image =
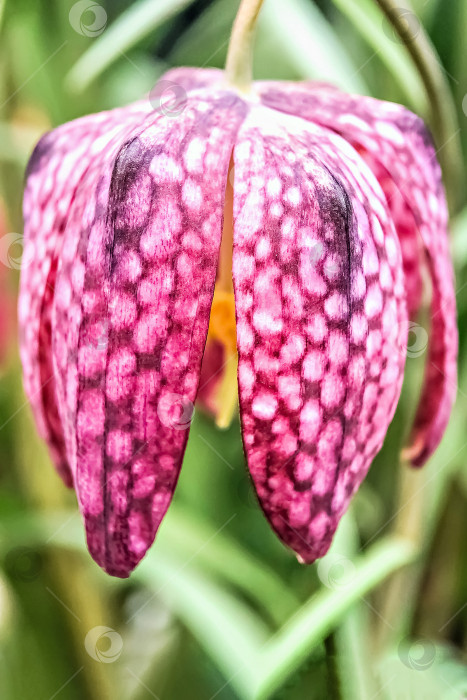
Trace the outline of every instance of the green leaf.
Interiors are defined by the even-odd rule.
[[[266,613],[267,618],[278,626],[298,608],[299,602],[293,593],[274,571],[245,549],[223,531],[214,529],[211,523],[173,503],[165,519],[154,546],[155,557],[168,555],[172,552],[188,561],[196,558],[197,565],[216,577],[240,590],[261,609]],[[40,544],[45,541],[55,545],[70,546],[85,549],[82,525],[77,511],[65,511],[35,515],[22,513],[4,518],[3,522],[8,534],[7,541],[9,546],[14,535],[17,543],[30,542]]]
[[[69,91],[77,94],[84,92],[99,75],[127,51],[133,48],[165,22],[175,16],[189,5],[193,0],[141,0],[133,4],[124,12],[97,38],[93,42],[88,50],[79,58],[66,77],[66,85]]]
[[[436,644],[429,639],[417,638],[404,640],[400,643],[397,649],[384,658],[380,665],[379,673],[380,679],[380,692],[384,689],[383,699],[388,700],[397,700],[401,698],[409,700],[419,700],[423,698],[441,700],[458,700],[465,697],[467,692],[467,667],[459,660],[455,659],[450,649]]]
[[[331,26],[314,4],[305,0],[268,0],[263,6],[258,29],[258,38],[261,42],[262,33],[268,37],[274,48],[274,55],[279,55],[292,63],[300,76],[330,82],[348,91],[366,93],[368,89],[358,71]]]
[[[371,700],[375,693],[373,674],[373,670],[369,662],[371,649],[370,644],[371,637],[369,609],[363,600],[353,606],[343,618],[335,632],[334,639],[337,654],[335,661],[340,682],[340,690],[343,700]],[[330,552],[341,552],[353,558],[358,551],[360,543],[355,517],[357,509],[353,503],[336,534]]]
[[[358,600],[378,585],[393,572],[414,561],[417,553],[412,544],[398,537],[387,537],[372,547],[364,554],[352,560],[337,551],[345,547],[348,515],[341,523],[334,546],[318,565],[318,574],[325,585],[314,595],[268,641],[267,628],[254,611],[208,577],[194,562],[200,553],[196,551],[188,557],[179,555],[169,542],[152,550],[133,574],[133,578],[141,580],[158,596],[163,598],[191,631],[242,697],[246,699],[264,700],[285,683],[312,653],[316,653],[323,641]],[[46,515],[13,519],[9,519],[10,531],[21,537],[30,536],[32,542],[43,541],[48,532],[48,543],[83,548],[83,535],[77,518],[55,514],[51,519]],[[336,581],[334,568],[336,553],[339,557],[338,566],[343,562],[347,572],[347,578]],[[11,546],[11,538],[5,524],[6,538],[1,544]]]
[[[143,582],[171,608],[191,631],[213,660],[214,659],[227,678],[243,697],[248,698],[252,688],[256,685],[257,666],[256,662],[257,650],[267,642],[267,628],[242,604],[234,597],[216,585],[191,564],[187,565],[185,560],[166,553],[156,555],[151,553],[135,572],[134,577]]]
[[[426,114],[427,106],[425,91],[417,71],[404,46],[400,43],[389,38],[384,30],[385,25],[382,13],[372,0],[332,0],[335,5],[350,21],[365,41],[370,45],[401,87],[408,103],[419,113]]]
[[[8,50],[8,62],[11,68],[10,78],[18,87],[8,95],[1,105],[2,110],[8,111],[20,104],[29,105],[33,104],[51,116],[53,122],[63,122],[63,113],[62,106],[56,86],[61,64],[66,48],[67,41],[55,42],[52,47],[38,29],[32,16],[14,15],[8,18],[8,33],[2,43],[2,48]],[[27,51],[15,51],[15,47],[27,47]]]
[[[210,572],[234,585],[253,599],[258,606],[266,611],[269,618],[278,625],[298,608],[299,602],[293,593],[274,571],[242,547],[233,539],[223,532],[213,533],[212,525],[192,513],[173,504],[169,510],[156,545],[166,550],[172,548],[187,555],[195,556],[200,566],[207,568]]]
[[[176,40],[169,54],[169,59],[173,65],[188,65],[209,66],[223,68],[225,62],[230,33],[238,7],[238,3],[234,3],[230,0],[218,0],[206,8],[203,12],[190,23]],[[255,41],[255,57],[258,52]]]
[[[355,602],[382,582],[390,574],[413,561],[416,556],[416,551],[409,541],[394,537],[387,537],[372,547],[363,555],[350,562],[352,574],[347,584],[329,588],[323,588],[305,603],[296,615],[283,626],[259,655],[260,682],[256,690],[255,699],[264,700],[290,676],[305,660],[312,649],[326,637]],[[321,566],[326,567],[327,557],[335,555],[334,551],[321,560]]]
[[[454,219],[451,223],[451,245],[453,260],[457,270],[460,271],[464,268],[467,263],[467,208],[464,208]]]

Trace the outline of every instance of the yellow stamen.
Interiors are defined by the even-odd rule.
[[[218,272],[212,305],[208,333],[208,341],[215,341],[223,345],[225,362],[222,371],[222,378],[215,395],[214,399],[216,406],[216,424],[221,428],[226,428],[230,425],[236,410],[238,398],[237,377],[237,352],[235,306],[232,275],[233,231],[233,158],[231,158],[227,182],[224,211],[223,231],[219,257]]]
[[[229,427],[236,413],[238,402],[238,393],[237,374],[238,360],[236,354],[227,359],[224,369],[224,374],[218,390],[216,399],[219,405],[219,409],[215,421],[217,426],[221,429],[225,429]]]
[[[216,425],[221,428],[228,428],[235,414],[238,394],[237,383],[237,359],[236,336],[235,305],[233,292],[227,292],[223,290],[216,284],[212,306],[208,334],[208,341],[217,341],[223,346],[225,361],[222,371],[222,377],[214,398],[216,406]]]
[[[227,292],[223,290],[216,284],[211,310],[208,334],[208,338],[221,343],[230,354],[236,353],[236,332],[235,309],[235,302],[233,292]]]

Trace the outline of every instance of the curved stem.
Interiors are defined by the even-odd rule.
[[[435,50],[422,26],[417,28],[417,32],[407,36],[407,25],[401,10],[400,0],[375,0],[394,28],[413,60],[423,82],[428,97],[431,110],[431,124],[436,145],[443,171],[448,198],[453,209],[459,200],[460,185],[463,181],[463,166],[461,158],[461,148],[459,136],[460,130],[453,98],[442,67]],[[410,4],[406,1],[403,8],[411,12]]]
[[[252,81],[253,41],[258,16],[264,0],[242,0],[234,23],[229,45],[225,69],[227,80],[230,84],[243,91],[248,91]]]

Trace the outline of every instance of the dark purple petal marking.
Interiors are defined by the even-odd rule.
[[[61,403],[62,420],[67,423],[68,446],[76,472],[76,489],[86,525],[89,549],[96,561],[112,575],[127,577],[152,542],[175,488],[186,444],[207,333],[221,235],[225,185],[236,132],[246,108],[232,93],[209,93],[209,99],[190,97],[183,114],[174,119],[159,115],[131,133],[97,164],[95,175],[77,196],[68,227],[57,288],[70,288],[69,303],[63,304],[66,294],[56,294],[56,353],[63,395]]]
[[[431,456],[443,436],[456,395],[458,335],[456,324],[455,283],[448,243],[447,226],[448,217],[440,170],[430,136],[422,120],[400,105],[379,101],[368,97],[352,96],[329,89],[315,89],[312,84],[260,83],[258,88],[265,103],[284,112],[298,114],[306,119],[333,129],[349,141],[364,149],[368,155],[367,159],[385,190],[402,247],[409,307],[413,314],[420,300],[420,267],[426,261],[432,284],[431,327],[424,386],[413,428],[410,446],[405,453],[419,467]]]
[[[239,394],[244,445],[248,464],[263,510],[280,538],[308,563],[326,553],[338,522],[382,444],[399,397],[407,346],[408,309],[412,316],[420,309],[424,264],[432,276],[431,335],[425,385],[408,454],[415,464],[422,464],[436,447],[444,431],[455,395],[457,341],[452,267],[447,246],[447,214],[436,155],[422,121],[398,105],[347,95],[321,84],[256,83],[253,101],[226,90],[222,71],[179,68],[166,73],[147,99],[125,108],[80,119],[43,136],[28,165],[24,204],[27,269],[22,271],[19,312],[24,383],[40,431],[65,482],[76,487],[92,556],[112,575],[127,577],[151,544],[170,501],[179,474],[200,379],[221,241],[227,176],[232,152],[235,164],[233,272],[237,321]],[[208,355],[204,367],[221,361]]]
[[[50,345],[51,331],[50,326],[51,306],[54,290],[57,265],[70,208],[78,186],[85,174],[93,158],[107,146],[106,133],[129,120],[134,122],[140,112],[149,111],[150,106],[144,102],[127,109],[93,115],[64,125],[42,137],[33,153],[28,167],[23,209],[24,219],[25,244],[23,257],[30,262],[21,277],[19,305],[20,347],[25,391],[30,401],[40,434],[48,443],[56,467],[67,485],[71,485],[72,480],[64,445],[63,433],[58,415]]]
[[[380,186],[355,150],[332,132],[259,106],[253,109],[241,128],[235,149],[234,224],[234,252],[233,267],[237,314],[240,404],[244,444],[249,468],[262,506],[276,533],[305,561],[309,563],[326,552],[339,521],[383,441],[399,397],[406,354],[394,350],[406,344],[407,318],[400,248]]]

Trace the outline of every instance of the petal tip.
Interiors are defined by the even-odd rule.
[[[299,564],[306,566],[308,566],[312,564],[316,561],[318,557],[315,555],[303,556],[299,554],[296,554],[296,558]]]
[[[400,458],[402,462],[406,462],[413,467],[422,467],[428,458],[427,452],[425,448],[425,443],[422,437],[418,437],[413,442],[402,449],[400,453]]]

